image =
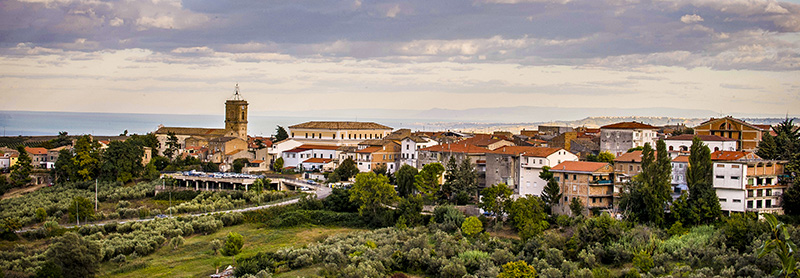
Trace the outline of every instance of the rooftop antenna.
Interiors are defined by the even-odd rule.
[[[232,98],[232,100],[244,100],[242,96],[239,93],[239,88],[238,81],[235,86],[235,92]]]

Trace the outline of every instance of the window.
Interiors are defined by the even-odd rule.
[[[727,199],[725,198],[719,198],[719,201],[720,203],[727,202]]]
[[[724,165],[722,164],[717,164],[716,167],[719,168],[724,168]]]
[[[772,207],[771,200],[765,200],[765,206],[766,208],[770,208]]]
[[[756,208],[762,208],[762,200],[757,200],[756,203]]]
[[[731,179],[735,180],[739,180],[741,178],[738,176],[731,176]]]
[[[719,179],[724,179],[724,176],[722,175],[716,175],[716,178]]]
[[[348,139],[352,139],[352,134],[348,134]]]
[[[765,196],[772,196],[772,189],[766,189],[766,193]]]
[[[757,197],[762,197],[763,190],[761,189],[759,189],[755,192],[757,192],[757,196],[756,194]]]
[[[577,175],[573,175],[573,180],[577,180]]]
[[[411,146],[407,145],[406,146],[406,150],[409,150],[409,147]]]
[[[733,165],[730,167],[738,169],[739,167],[740,169],[740,165]]]
[[[629,171],[633,171],[633,165],[629,165]]]
[[[577,185],[573,185],[573,191],[577,191]]]
[[[336,139],[336,135],[335,132],[332,136],[332,139]]]
[[[747,190],[747,197],[753,197],[753,190]]]
[[[740,199],[733,199],[733,203],[740,203],[743,201]]]
[[[747,208],[753,208],[753,202],[752,200],[748,200],[747,203]]]
[[[669,149],[667,150],[672,151],[674,150],[674,147],[673,146],[669,146]]]

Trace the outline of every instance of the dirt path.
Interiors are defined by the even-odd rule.
[[[4,194],[0,200],[3,200],[11,198],[18,197],[26,193],[34,191],[46,186],[46,184],[39,184],[41,185],[36,185],[28,187],[20,188],[15,188],[10,190]]]

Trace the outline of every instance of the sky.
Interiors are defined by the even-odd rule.
[[[237,83],[253,114],[292,114],[321,110],[392,109],[416,110],[532,106],[583,108],[639,108],[656,107],[709,110],[722,114],[800,115],[800,1],[739,0],[537,0],[285,1],[253,0],[229,1],[207,0],[197,1],[1,0],[0,5],[0,110],[186,114],[223,114],[222,103],[231,96]]]

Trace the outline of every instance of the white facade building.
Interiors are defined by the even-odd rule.
[[[438,142],[434,140],[427,137],[417,136],[410,136],[401,140],[401,154],[399,166],[409,165],[418,169],[422,167],[417,163],[419,157],[418,150],[429,147],[433,146],[438,145]]]
[[[721,161],[713,163],[713,186],[719,199],[721,209],[724,211],[735,212],[745,212],[746,189],[747,163],[734,161]]]
[[[578,156],[562,148],[536,148],[542,150],[535,152],[528,152],[520,154],[520,170],[519,193],[521,196],[530,195],[540,196],[547,182],[539,177],[544,166],[553,167],[564,161],[578,161]]]
[[[658,138],[657,133],[658,128],[653,126],[637,122],[622,122],[601,127],[600,144],[600,150],[609,152],[617,157],[625,153],[632,148],[643,146],[648,142],[651,146],[655,146],[655,142]]]
[[[736,151],[737,145],[737,140],[716,135],[704,135],[684,134],[682,135],[674,136],[664,139],[668,151],[673,159],[674,158],[682,154],[688,154],[692,143],[692,141],[695,136],[702,140],[704,144],[713,152],[718,151]]]
[[[303,145],[284,152],[281,155],[284,161],[284,168],[291,167],[299,168],[304,161],[313,158],[321,158],[333,160],[337,156],[336,149],[339,147],[333,146],[325,146]]]

